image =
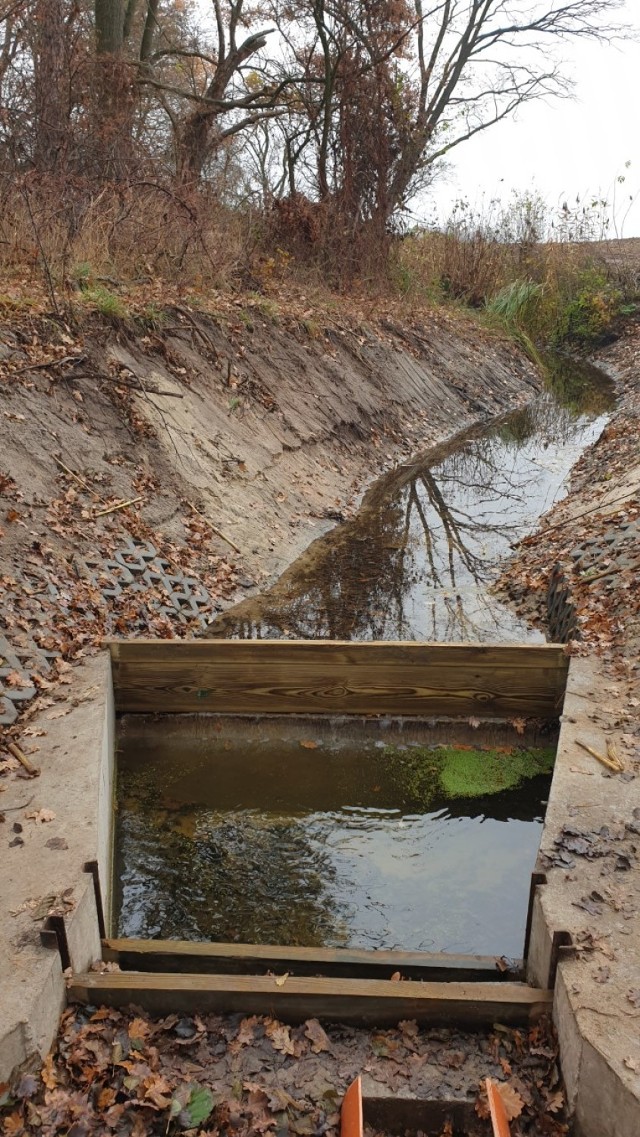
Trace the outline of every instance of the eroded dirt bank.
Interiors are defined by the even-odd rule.
[[[512,346],[440,313],[411,328],[385,320],[363,327],[332,316],[322,328],[303,318],[274,323],[252,301],[211,316],[187,308],[173,309],[162,318],[162,331],[92,323],[81,333],[57,320],[15,315],[0,323],[0,469],[2,500],[3,633],[15,651],[6,661],[3,695],[20,709],[38,688],[42,694],[67,661],[108,634],[173,636],[200,632],[217,610],[276,572],[352,506],[361,487],[396,461],[470,423],[522,404],[540,384],[532,368]],[[10,726],[13,708],[4,704],[4,722]],[[62,652],[54,663],[41,652]]]

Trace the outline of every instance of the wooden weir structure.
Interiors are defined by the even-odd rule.
[[[509,720],[515,717],[556,720],[562,711],[569,662],[561,644],[509,645],[310,641],[202,640],[190,641],[110,641],[116,713],[134,714],[305,715],[411,716],[423,720]],[[272,1015],[284,1021],[299,1022],[309,1018],[385,1027],[409,1018],[423,1024],[480,1027],[496,1023],[527,1023],[549,1009],[553,992],[525,985],[522,959],[506,967],[493,957],[376,950],[114,939],[103,926],[103,959],[121,970],[75,974],[68,985],[71,1000],[120,1007],[135,1003],[153,1013],[231,1012]]]

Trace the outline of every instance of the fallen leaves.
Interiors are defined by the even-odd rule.
[[[78,1137],[100,1137],[113,1132],[131,1137],[162,1137],[183,1132],[206,1136],[245,1137],[288,1133],[301,1137],[336,1137],[341,1098],[355,1075],[363,1069],[393,1094],[455,1097],[465,1085],[469,1094],[489,1076],[497,1082],[509,1117],[517,1122],[519,1137],[562,1137],[564,1100],[558,1081],[556,1045],[545,1023],[538,1023],[528,1033],[504,1027],[488,1036],[463,1033],[451,1029],[421,1030],[413,1020],[404,1020],[397,1029],[373,1032],[343,1026],[325,1027],[315,1018],[293,1027],[270,1017],[207,1016],[152,1018],[144,1013],[77,1007],[64,1012],[56,1053],[46,1059],[39,1078],[17,1082],[2,1121],[16,1135],[34,1131],[30,1120],[37,1115],[39,1137],[61,1132]],[[482,1094],[477,1109],[483,1115]]]
[[[305,1024],[305,1036],[310,1040],[312,1052],[316,1054],[331,1050],[329,1039],[325,1031],[317,1019],[310,1019]]]
[[[33,921],[43,920],[50,915],[65,915],[75,908],[76,902],[73,896],[74,888],[70,887],[60,893],[53,893],[37,898],[28,898],[17,908],[9,911],[12,918],[29,911]]]
[[[26,819],[35,821],[36,825],[40,825],[52,822],[56,819],[56,813],[50,809],[42,808],[41,809],[24,814]]]
[[[274,1048],[285,1054],[292,1055],[296,1052],[293,1041],[291,1038],[289,1027],[274,1020],[268,1020],[267,1024],[265,1027],[265,1033],[270,1039]]]

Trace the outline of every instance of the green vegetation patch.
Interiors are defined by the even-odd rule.
[[[478,749],[450,746],[439,746],[432,748],[413,748],[408,751],[386,746],[383,756],[393,764],[397,772],[399,789],[424,807],[439,797],[462,798],[482,797],[513,789],[524,781],[542,775],[551,775],[555,759],[555,747]]]

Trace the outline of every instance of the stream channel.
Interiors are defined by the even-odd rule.
[[[304,722],[278,717],[239,728],[231,719],[218,721],[216,733],[202,726],[168,728],[125,715],[120,734],[114,892],[116,933],[123,936],[479,953],[517,957],[521,955],[530,875],[538,849],[556,741],[538,737],[502,747],[478,728],[478,746],[434,739],[421,724],[389,720]],[[240,638],[305,638],[501,642],[542,642],[543,636],[498,600],[491,589],[512,549],[566,491],[568,474],[584,449],[599,437],[614,401],[613,386],[602,373],[585,364],[555,360],[547,388],[527,407],[467,433],[386,475],[368,491],[356,516],[317,540],[270,589],[229,609],[211,627],[209,635]]]

